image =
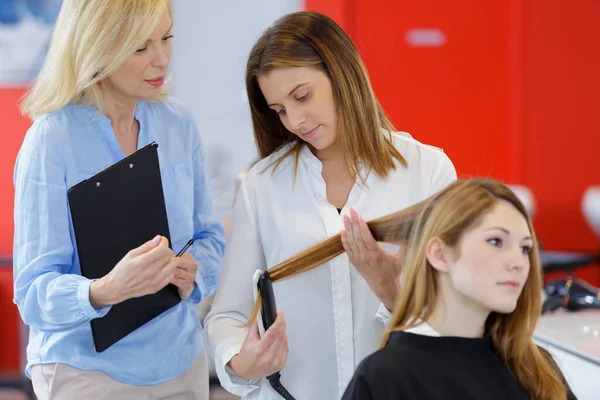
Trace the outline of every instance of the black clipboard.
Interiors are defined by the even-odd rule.
[[[89,279],[98,279],[109,273],[112,269],[128,252],[158,235],[166,237],[171,244],[157,149],[158,144],[153,142],[90,178],[68,189],[68,198],[82,274]],[[176,285],[170,284],[155,294],[131,299],[113,306],[105,316],[91,320],[92,334],[96,351],[101,352],[181,301]]]

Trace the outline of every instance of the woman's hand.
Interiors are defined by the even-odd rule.
[[[195,287],[195,282],[198,266],[193,257],[188,251],[180,257],[180,262],[174,272],[173,278],[170,282],[178,287],[179,294],[182,300],[188,299]]]
[[[272,374],[281,370],[285,365],[288,353],[288,345],[286,331],[286,325],[283,316],[283,312],[279,311],[274,324],[267,330],[262,338],[259,335],[257,320],[252,325],[241,348],[239,353],[232,358],[229,365],[238,375],[248,380],[256,380]]]
[[[109,274],[100,279],[93,282],[90,287],[90,302],[94,308],[99,308],[120,303],[128,299],[156,293],[167,285],[173,278],[176,269],[182,260],[175,257],[172,251],[168,246],[168,239],[158,236],[152,240],[145,243],[139,247],[128,252]]]
[[[388,310],[393,310],[398,292],[398,279],[404,259],[402,248],[397,254],[390,254],[383,250],[374,238],[364,220],[351,207],[349,216],[344,216],[344,226],[345,230],[341,232],[341,238],[344,249],[348,255],[350,261],[368,284],[371,289]]]

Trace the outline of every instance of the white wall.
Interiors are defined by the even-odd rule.
[[[280,16],[300,9],[303,5],[303,0],[174,0],[175,12],[174,39],[174,51],[172,61],[172,92],[192,110],[204,141],[208,172],[215,201],[215,211],[220,219],[228,216],[233,202],[237,175],[255,161],[256,153],[244,82],[245,68],[249,51],[261,32]]]

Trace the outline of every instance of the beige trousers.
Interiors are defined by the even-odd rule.
[[[186,372],[168,381],[159,384],[146,386],[135,386],[124,384],[113,379],[105,373],[96,371],[84,371],[65,364],[50,364],[36,365],[31,368],[31,374],[33,387],[38,400],[178,400],[207,400],[209,396],[208,366],[205,352],[202,352]]]

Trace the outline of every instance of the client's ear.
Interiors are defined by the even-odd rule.
[[[441,272],[447,272],[449,269],[449,262],[451,254],[451,249],[439,238],[436,237],[429,240],[426,247],[426,257],[431,266],[437,270]]]

